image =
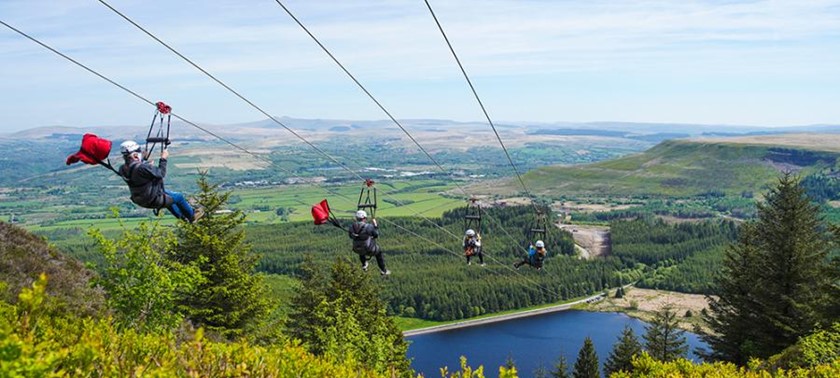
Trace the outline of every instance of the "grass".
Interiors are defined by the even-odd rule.
[[[453,322],[446,322],[427,320],[416,318],[412,318],[397,316],[392,317],[398,327],[401,331],[405,331],[429,327],[445,324],[451,323]]]
[[[256,188],[238,187],[233,189],[234,202],[229,208],[245,211],[247,223],[273,224],[294,221],[311,221],[310,207],[324,199],[328,199],[335,215],[339,217],[348,216],[356,210],[360,186],[354,185],[330,186],[328,191],[324,185],[286,185],[282,186]],[[465,205],[463,200],[444,197],[440,194],[452,188],[454,184],[438,180],[428,179],[424,180],[412,179],[377,185],[378,193],[378,203],[377,216],[414,216],[418,214],[428,217],[437,217],[446,211]],[[70,205],[45,201],[4,201],[0,206],[0,214],[15,214],[20,217],[21,212],[12,210],[28,207],[33,209],[24,213],[24,227],[34,232],[73,228],[98,228],[102,230],[120,229],[118,221],[106,216],[111,214],[110,204],[88,205],[74,204],[72,214],[68,210]],[[139,208],[128,202],[127,198],[119,197],[124,201],[118,207],[146,216],[135,218],[124,218],[123,222],[130,226],[153,217],[152,211]],[[171,225],[176,221],[164,211],[164,224]],[[284,217],[277,214],[278,208],[292,209]],[[85,216],[96,219],[72,219]],[[126,210],[120,211],[126,216]]]

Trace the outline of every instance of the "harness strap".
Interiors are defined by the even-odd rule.
[[[164,150],[167,149],[171,142],[169,138],[171,121],[171,107],[162,102],[158,102],[156,105],[156,110],[153,116],[148,133],[147,133],[145,149],[150,156],[158,142],[161,143]],[[156,138],[152,136],[156,123],[159,119]],[[164,132],[164,116],[166,116],[166,123],[165,134]]]

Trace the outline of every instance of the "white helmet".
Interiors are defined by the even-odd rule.
[[[355,213],[355,217],[357,220],[361,220],[367,218],[367,215],[365,211],[363,210],[359,210]]]
[[[538,240],[537,242],[536,240],[535,246],[538,248],[544,248],[545,246],[543,241],[542,240]]]
[[[140,152],[141,148],[135,141],[131,140],[126,140],[128,141],[124,141],[120,146],[120,149],[121,153],[125,156],[135,152]]]
[[[466,236],[471,237],[475,236],[475,231],[471,229],[467,229],[465,233]]]

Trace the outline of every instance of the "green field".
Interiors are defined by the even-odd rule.
[[[269,224],[311,220],[310,207],[326,198],[337,217],[348,217],[356,210],[360,187],[356,185],[327,186],[303,185],[283,185],[270,187],[252,188],[233,188],[230,209],[242,210],[246,215],[246,222],[253,224]],[[25,210],[22,226],[35,232],[39,232],[70,228],[98,228],[102,230],[120,229],[119,223],[111,217],[111,206],[117,207],[124,217],[122,221],[129,226],[153,217],[152,211],[136,207],[124,198],[119,204],[107,199],[103,205],[66,205],[52,202],[49,198],[40,201],[0,201],[0,212],[18,214]],[[441,194],[455,187],[453,183],[432,179],[399,181],[377,184],[378,204],[377,214],[392,216],[416,216],[437,217],[446,211],[465,205],[465,200],[445,197]],[[162,217],[164,224],[173,224],[174,220],[168,214]]]

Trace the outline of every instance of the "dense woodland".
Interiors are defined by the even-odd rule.
[[[488,210],[483,219],[482,241],[486,266],[479,266],[475,257],[471,266],[467,266],[461,247],[464,209],[455,210],[438,219],[406,218],[390,218],[385,214],[379,214],[381,236],[378,243],[384,251],[387,266],[394,273],[387,279],[378,281],[389,314],[436,320],[451,320],[583,296],[601,292],[604,288],[617,286],[623,280],[628,283],[634,273],[628,270],[622,279],[620,262],[616,259],[583,261],[573,256],[574,247],[569,233],[551,231],[546,241],[549,255],[541,272],[526,266],[514,271],[512,264],[523,258],[528,244],[526,234],[535,221],[533,207],[508,207]],[[308,256],[318,265],[327,266],[337,258],[346,258],[358,267],[358,256],[350,250],[350,240],[346,231],[325,225],[296,224],[249,227],[249,237],[255,252],[263,255],[257,269],[266,273],[299,274],[302,261]]]
[[[735,240],[738,230],[736,223],[732,221],[711,220],[670,224],[658,218],[648,216],[630,221],[614,221],[610,223],[613,255],[621,260],[624,267],[644,266],[647,273],[638,281],[636,286],[691,293],[715,294],[714,277],[719,270],[724,246]]]
[[[483,241],[487,266],[466,265],[460,247],[460,235],[463,231],[463,209],[448,212],[440,219],[426,220],[418,218],[382,218],[380,245],[385,251],[386,264],[395,273],[380,284],[390,314],[434,320],[451,320],[594,294],[619,285],[636,281],[639,286],[694,293],[714,293],[713,276],[719,269],[723,246],[735,239],[737,228],[735,222],[718,220],[672,225],[652,217],[612,222],[613,257],[589,261],[580,260],[573,255],[573,243],[569,234],[556,230],[547,238],[549,257],[543,270],[536,271],[526,266],[515,272],[509,265],[523,257],[527,230],[534,221],[533,207],[509,207],[488,210],[484,222]],[[301,261],[308,255],[317,263],[325,265],[337,257],[344,257],[356,264],[356,256],[349,248],[350,241],[344,231],[332,227],[298,223],[289,225],[249,227],[249,237],[255,251],[263,255],[257,269],[270,273],[297,275]]]
[[[840,172],[833,168],[822,172],[806,176],[802,179],[801,184],[805,189],[810,198],[818,202],[822,203],[827,201],[840,199]]]

